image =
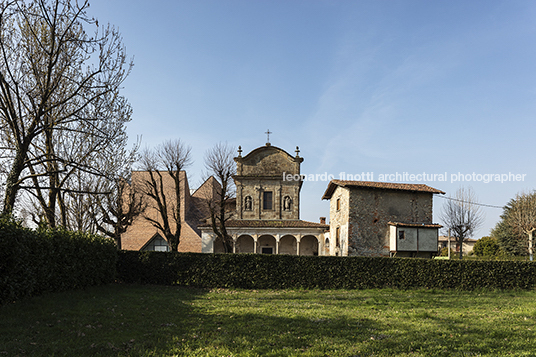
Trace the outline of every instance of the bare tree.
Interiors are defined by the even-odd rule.
[[[508,204],[505,209],[506,213],[505,219],[505,223],[510,226],[515,234],[520,235],[528,235],[528,247],[530,260],[533,261],[533,233],[536,228],[536,192],[532,192],[530,193],[518,193]]]
[[[86,196],[86,199],[84,203],[94,229],[115,240],[118,249],[122,249],[121,236],[138,216],[142,213],[146,206],[146,204],[140,191],[135,187],[132,181],[132,166],[139,156],[138,152],[139,142],[130,150],[122,146],[117,146],[113,153],[105,160],[100,161],[103,166],[101,170],[107,174],[104,176],[93,176],[93,181],[90,181],[90,188],[87,190],[93,193]],[[77,213],[71,210],[73,216],[77,216]]]
[[[213,176],[220,185],[215,188],[214,198],[206,200],[210,214],[210,222],[212,229],[218,240],[222,241],[225,253],[232,252],[233,246],[233,242],[232,237],[227,233],[226,223],[233,215],[230,203],[235,198],[235,193],[233,176],[236,172],[236,165],[234,161],[234,149],[225,143],[219,143],[205,153],[205,167],[207,171],[207,175]]]
[[[184,218],[181,214],[181,184],[184,185],[184,181],[185,173],[182,171],[192,163],[191,154],[191,148],[182,143],[180,140],[170,140],[157,147],[154,151],[147,149],[141,153],[140,168],[144,171],[144,175],[138,184],[143,195],[147,196],[153,205],[156,215],[151,215],[148,208],[143,217],[162,233],[168,242],[172,251],[177,251],[180,240],[182,221]]]
[[[106,193],[96,190],[95,182],[105,181],[109,179],[113,181],[124,165],[132,162],[131,155],[125,148],[128,140],[125,124],[130,120],[131,110],[126,100],[122,100],[110,98],[107,104],[112,107],[106,114],[88,113],[87,117],[96,118],[92,121],[76,121],[55,129],[53,140],[40,146],[41,140],[36,140],[28,154],[36,160],[28,160],[28,168],[32,176],[33,185],[20,186],[33,194],[45,215],[49,226],[55,226],[57,219],[62,226],[69,227],[67,199],[71,199],[71,203],[84,203],[90,195]],[[40,160],[35,157],[35,152],[40,153],[44,147],[46,160]]]
[[[451,231],[459,248],[459,256],[462,260],[463,250],[463,243],[467,241],[483,223],[483,213],[474,193],[470,188],[465,188],[461,187],[456,192],[454,197],[450,196],[444,205],[441,215],[441,219],[445,227]]]
[[[129,181],[130,177],[117,177],[113,180],[106,180],[103,184],[108,185],[109,193],[101,195],[96,195],[92,196],[91,205],[89,208],[91,212],[91,216],[98,231],[115,240],[118,250],[122,250],[121,236],[138,216],[146,209],[146,203],[141,192],[134,187],[132,181]]]
[[[62,210],[62,192],[66,192],[65,184],[77,169],[90,174],[100,174],[95,156],[105,155],[105,148],[116,144],[117,138],[124,134],[124,123],[130,120],[130,107],[124,98],[119,95],[120,87],[130,71],[132,63],[127,61],[120,34],[111,26],[99,27],[97,21],[88,17],[86,11],[90,5],[87,0],[80,3],[67,0],[13,0],[0,4],[0,119],[2,150],[6,150],[6,158],[8,168],[2,210],[3,215],[13,215],[18,194],[22,187],[32,193],[42,208],[50,226],[54,226],[57,218],[57,205]],[[66,213],[62,211],[59,215],[64,224]],[[94,28],[92,35],[88,35],[86,30]]]

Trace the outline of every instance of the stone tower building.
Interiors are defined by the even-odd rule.
[[[441,226],[432,222],[433,200],[433,194],[445,194],[442,191],[423,184],[407,184],[384,182],[352,181],[331,180],[322,198],[330,201],[330,234],[331,242],[324,242],[329,255],[356,256],[388,256],[429,257],[437,252],[438,242],[438,230]]]

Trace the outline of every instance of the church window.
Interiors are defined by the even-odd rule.
[[[267,192],[263,192],[263,209],[266,210],[271,210],[272,208],[272,192],[270,191],[265,191]]]
[[[336,210],[340,210],[340,198],[337,198],[336,203]]]
[[[336,230],[336,247],[340,247],[340,227],[337,227]]]

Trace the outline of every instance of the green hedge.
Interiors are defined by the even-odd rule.
[[[44,292],[58,291],[81,288],[106,283],[113,282],[116,276],[117,252],[113,241],[96,235],[77,232],[71,232],[61,229],[35,231],[23,227],[19,224],[8,220],[0,220],[0,303],[12,301],[22,297],[38,295]]]
[[[320,257],[252,254],[216,254],[145,252],[124,251],[119,253],[118,274],[120,280],[129,283],[177,285],[213,288],[275,289],[296,288],[349,289],[384,288],[429,288],[470,290],[483,288],[490,289],[527,289],[536,287],[536,264],[531,262],[501,261],[474,261],[415,259],[409,258],[349,257]]]

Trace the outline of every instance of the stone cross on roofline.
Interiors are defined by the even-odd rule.
[[[267,134],[267,141],[266,146],[270,146],[271,144],[270,145],[269,135],[273,133],[274,132],[270,132],[269,128],[266,133],[265,131],[265,134]]]

